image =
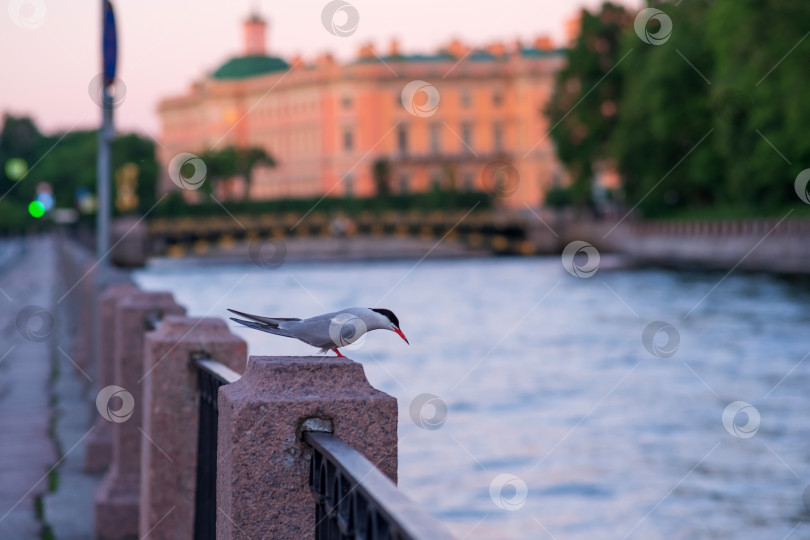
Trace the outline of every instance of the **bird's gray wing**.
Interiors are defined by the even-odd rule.
[[[282,328],[288,328],[293,329],[297,338],[312,345],[326,349],[332,349],[346,346],[356,341],[367,331],[367,327],[360,317],[354,313],[354,308],[337,312],[329,313],[302,320],[298,322],[282,324]]]
[[[297,337],[286,330],[278,327],[263,323],[239,319],[232,317],[230,319],[247,327],[258,330],[287,337]]]
[[[273,326],[278,326],[280,322],[298,321],[302,320],[298,318],[284,318],[266,317],[255,315],[253,315],[231,309],[228,309],[228,311],[251,320],[266,324],[269,324]]]
[[[252,320],[245,320],[232,317],[230,319],[247,327],[262,331],[287,337],[299,337],[292,332],[285,325],[299,321],[301,319],[287,318],[271,318],[253,315],[229,309],[231,312]]]
[[[281,325],[294,331],[296,337],[300,340],[314,346],[326,349],[332,349],[338,346],[332,336],[335,330],[332,326],[332,321],[338,312],[319,315],[296,322]]]

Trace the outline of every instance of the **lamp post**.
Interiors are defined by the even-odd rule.
[[[113,96],[111,92],[115,78],[117,59],[117,43],[114,12],[111,2],[107,0],[102,0],[102,66],[103,70],[102,89],[102,121],[98,136],[97,175],[97,218],[96,245],[97,257],[100,265],[106,265],[105,257],[108,253],[110,244],[111,184],[111,142],[114,136],[113,117]]]

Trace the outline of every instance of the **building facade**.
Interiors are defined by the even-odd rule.
[[[194,83],[185,95],[164,99],[158,107],[162,126],[159,159],[165,172],[160,184],[163,191],[175,188],[167,172],[168,163],[180,152],[198,153],[231,145],[263,147],[275,159],[276,167],[257,166],[247,195],[256,199],[323,196],[372,196],[379,191],[379,176],[375,178],[375,163],[387,163],[387,182],[392,193],[421,192],[437,187],[478,190],[497,189],[507,206],[539,205],[547,188],[566,181],[565,172],[557,160],[544,110],[553,90],[555,76],[563,61],[563,53],[542,37],[529,45],[519,42],[472,49],[456,40],[432,55],[403,55],[395,42],[381,55],[370,45],[363,46],[354,62],[340,63],[326,54],[309,63],[297,58],[288,61],[265,53],[266,22],[254,15],[244,23],[244,54],[231,59],[211,74]]]

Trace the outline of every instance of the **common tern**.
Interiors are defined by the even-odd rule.
[[[268,317],[253,315],[231,309],[229,311],[248,320],[231,317],[230,319],[247,327],[274,334],[297,339],[312,346],[319,347],[322,354],[332,349],[339,357],[344,357],[337,348],[352,344],[369,331],[379,329],[394,331],[404,340],[409,343],[399,326],[399,321],[395,314],[389,309],[354,307],[335,312],[319,315],[307,319]]]

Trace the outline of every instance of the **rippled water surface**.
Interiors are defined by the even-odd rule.
[[[810,538],[810,513],[802,503],[810,501],[810,375],[810,288],[769,276],[737,274],[685,273],[658,270],[598,272],[588,280],[566,274],[557,258],[370,263],[288,264],[270,272],[253,266],[152,268],[137,275],[139,283],[150,290],[171,290],[192,315],[227,317],[226,307],[275,316],[308,316],[349,306],[388,307],[397,314],[411,346],[390,332],[375,332],[349,356],[364,365],[369,382],[399,399],[399,486],[461,538],[652,539],[733,538]],[[234,328],[249,344],[250,354],[312,354],[314,349],[290,339]],[[446,422],[437,429],[420,428],[408,411],[414,398],[428,392],[447,404]],[[664,330],[648,346],[670,357],[654,357],[641,341],[646,326],[657,320],[675,327],[669,344]],[[737,400],[754,406],[739,413],[726,430],[722,411]],[[429,403],[421,410],[423,419],[432,420],[436,409]]]

